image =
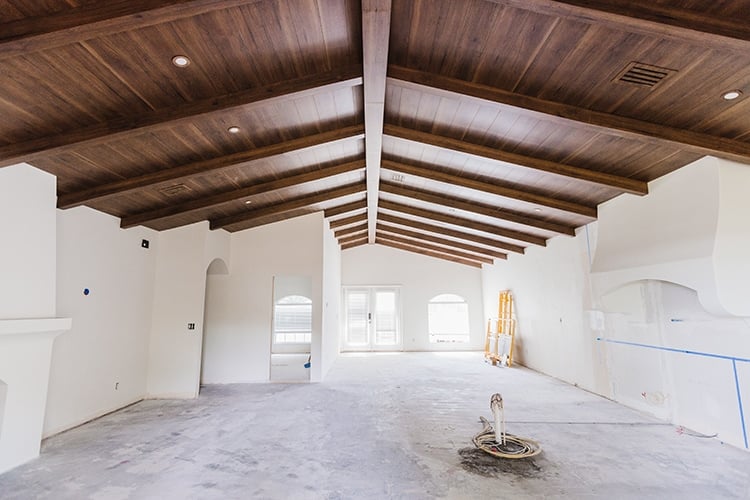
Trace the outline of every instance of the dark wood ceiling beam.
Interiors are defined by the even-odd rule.
[[[593,207],[521,190],[503,185],[500,181],[474,179],[432,169],[386,159],[382,161],[383,167],[403,173],[480,191],[537,205],[567,212],[595,219],[597,215],[597,207]],[[543,226],[532,224],[527,224],[557,232],[562,228],[553,229],[554,225]]]
[[[750,46],[750,28],[744,19],[719,19],[704,13],[648,1],[615,0],[488,0],[495,3],[511,7],[589,24],[594,24],[633,33],[679,41],[722,50],[730,49],[746,53]]]
[[[464,81],[403,67],[391,65],[388,70],[391,80],[405,86],[434,93],[435,89],[450,93],[452,98],[466,96],[527,110],[546,115],[560,121],[571,121],[590,127],[600,133],[642,141],[657,145],[668,143],[676,147],[704,154],[708,154],[747,163],[750,158],[750,145],[746,142],[670,127],[664,125],[592,110],[524,95],[472,82]]]
[[[524,254],[524,248],[516,245],[510,244],[505,241],[469,233],[411,219],[384,213],[380,210],[378,216],[379,221],[387,222],[392,224],[396,224],[443,236],[447,236],[469,242],[487,246],[491,248],[504,250]]]
[[[495,148],[480,145],[449,137],[420,131],[385,123],[384,128],[384,134],[406,140],[427,144],[441,148],[512,164],[547,173],[553,174],[610,188],[618,191],[641,195],[648,194],[648,186],[645,182],[597,171],[582,168],[500,150]]]
[[[357,214],[339,219],[329,221],[329,226],[331,229],[338,228],[353,224],[362,222],[367,221],[367,216],[366,212],[361,214]]]
[[[441,253],[431,251],[410,245],[406,245],[394,242],[378,237],[376,237],[375,243],[386,246],[405,251],[453,262],[477,268],[481,268],[482,264],[476,261],[454,257]]]
[[[136,116],[116,118],[107,122],[50,137],[44,137],[0,147],[0,167],[10,165],[24,161],[29,161],[83,146],[93,146],[151,131],[167,125],[172,126],[212,114],[225,112],[232,109],[240,108],[244,110],[266,106],[282,100],[329,92],[341,88],[348,88],[362,83],[360,65],[337,69],[333,71],[269,85],[191,103],[187,103],[177,107],[162,109]]]
[[[387,233],[376,232],[376,238],[383,239],[392,242],[415,247],[425,250],[449,255],[455,257],[479,262],[489,264],[493,264],[493,259],[483,256],[469,253],[458,250],[452,249],[430,244],[425,242]]]
[[[345,236],[338,238],[339,244],[345,244],[349,243],[363,239],[367,239],[366,229],[361,232]]]
[[[366,189],[363,183],[359,182],[344,186],[321,191],[315,194],[303,195],[283,202],[278,204],[269,205],[237,214],[210,221],[210,229],[218,229],[241,223],[245,223],[252,220],[271,215],[285,212],[305,207],[350,195],[363,192]]]
[[[368,243],[368,239],[367,235],[364,235],[363,237],[355,241],[350,242],[345,244],[341,244],[341,250],[345,250],[365,245]]]
[[[357,226],[348,227],[346,228],[340,229],[334,232],[334,237],[339,238],[349,235],[368,231],[368,224],[364,223]],[[367,234],[364,235],[367,237]]]
[[[188,177],[208,174],[243,163],[248,162],[324,144],[361,137],[363,133],[363,125],[354,125],[330,131],[316,134],[229,155],[167,169],[94,187],[81,191],[58,196],[58,208],[69,208],[151,186],[155,184],[178,181]]]
[[[551,230],[550,226],[555,228],[555,233],[570,235],[575,235],[575,227],[546,222],[542,220],[501,209],[495,206],[474,202],[469,202],[462,199],[421,189],[405,187],[391,182],[381,182],[381,191],[412,199],[466,211],[539,229]]]
[[[385,93],[390,32],[391,0],[362,0],[363,77],[366,167],[368,215],[368,242],[374,243],[377,215],[383,131]]]
[[[251,196],[256,195],[320,180],[328,177],[356,171],[364,168],[364,160],[355,160],[337,165],[252,185],[247,187],[226,192],[211,196],[206,196],[182,203],[170,205],[128,216],[121,218],[121,227],[126,228],[149,223],[180,215],[217,206]]]
[[[456,249],[466,250],[466,251],[494,258],[506,260],[508,254],[490,249],[460,242],[416,231],[412,231],[404,228],[378,222],[377,227],[378,233],[390,233],[408,237],[415,239],[422,240]]]
[[[43,16],[27,18],[0,24],[0,60],[6,58],[53,48],[119,32],[138,29],[219,10],[254,3],[260,0],[107,0],[86,5]]]
[[[329,208],[324,211],[324,217],[327,218],[333,217],[344,214],[350,212],[367,208],[367,203],[366,198],[365,200],[361,200],[344,204]]]
[[[498,237],[512,239],[540,246],[546,246],[546,240],[545,238],[480,222],[466,218],[454,216],[434,211],[381,199],[378,205],[384,209],[394,211],[431,220],[487,233]]]

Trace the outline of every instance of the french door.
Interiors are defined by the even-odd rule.
[[[342,350],[351,351],[394,350],[401,350],[402,344],[400,329],[400,304],[399,289],[394,287],[346,287],[344,291],[345,315],[345,332]]]

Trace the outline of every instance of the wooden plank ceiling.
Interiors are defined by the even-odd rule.
[[[453,0],[99,0],[0,0],[0,167],[25,162],[58,176],[58,207],[86,205],[121,218],[123,227],[143,225],[160,231],[209,219],[211,227],[235,231],[322,210],[344,249],[366,244],[380,244],[477,267],[565,234],[597,218],[597,205],[623,193],[646,195],[648,182],[708,154],[750,164],[750,5],[747,1],[699,2],[692,0],[468,0],[458,3]],[[174,56],[187,56],[187,67],[173,65]],[[722,97],[734,89],[741,92],[733,101]]]

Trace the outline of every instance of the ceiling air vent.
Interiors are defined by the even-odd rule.
[[[176,196],[188,193],[192,190],[184,184],[176,184],[161,188],[157,191],[166,196]]]
[[[393,173],[391,177],[392,181],[397,182],[402,182],[405,180],[405,176],[402,174],[397,174]]]
[[[620,72],[614,80],[616,82],[644,87],[652,88],[659,84],[668,76],[676,72],[676,70],[659,67],[637,62],[631,62],[624,70]]]

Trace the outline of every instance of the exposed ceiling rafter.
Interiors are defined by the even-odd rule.
[[[368,243],[374,243],[377,215],[383,130],[385,95],[391,13],[391,0],[362,0],[363,72],[366,167],[368,214]]]
[[[235,225],[246,223],[250,221],[270,215],[284,212],[320,203],[358,193],[362,192],[366,189],[363,183],[360,182],[322,191],[315,194],[299,196],[288,200],[284,202],[255,209],[210,221],[210,229],[226,228]]]
[[[559,121],[570,121],[590,127],[600,133],[643,141],[656,145],[668,144],[693,151],[697,153],[713,155],[743,162],[750,160],[750,145],[746,142],[680,129],[627,117],[596,111],[516,93],[477,83],[460,80],[403,67],[390,65],[388,70],[393,82],[412,88],[434,92],[446,92],[453,98],[460,98],[466,96],[535,112]]]
[[[327,218],[333,217],[344,214],[350,212],[359,210],[367,208],[367,203],[366,199],[347,203],[342,205],[338,205],[327,209],[324,212],[324,217]]]
[[[509,244],[507,242],[484,236],[478,235],[433,224],[427,223],[404,217],[393,215],[380,211],[378,217],[380,221],[409,227],[442,236],[447,236],[469,242],[487,246],[491,248],[524,254],[524,248],[517,245]]]
[[[362,213],[329,221],[329,227],[332,229],[339,228],[345,226],[362,222],[367,221],[367,213]]]
[[[0,166],[12,165],[21,161],[29,161],[53,154],[58,154],[74,148],[101,144],[154,130],[167,125],[173,125],[190,121],[213,114],[218,114],[239,108],[244,110],[271,105],[282,100],[291,99],[333,91],[340,88],[349,88],[361,83],[361,66],[356,65],[325,73],[268,85],[235,93],[142,114],[117,118],[103,123],[50,137],[44,137],[0,147]]]
[[[505,185],[499,181],[468,178],[443,171],[390,160],[383,160],[383,167],[407,174],[414,175],[429,179],[514,199],[541,206],[576,214],[595,219],[597,215],[597,208],[577,203],[570,202]],[[563,226],[543,221],[536,221],[528,219],[524,224],[556,232],[568,234],[569,229]]]
[[[316,146],[339,141],[362,137],[363,131],[363,125],[354,125],[311,135],[238,153],[162,170],[132,178],[98,186],[78,192],[58,196],[58,208],[69,208],[88,203],[101,199],[140,189],[147,188],[159,183],[174,182],[189,177],[208,174],[243,163]]]
[[[451,256],[488,264],[493,264],[493,259],[485,256],[462,251],[431,244],[426,242],[385,232],[378,232],[376,237],[389,241],[419,248],[430,251],[447,254]]]
[[[334,232],[334,235],[337,239],[346,236],[357,233],[364,232],[368,230],[368,224],[364,223],[356,226],[345,227]],[[367,234],[364,235],[367,237]]]
[[[391,182],[382,182],[380,191],[421,201],[465,211],[527,226],[550,231],[549,224],[545,224],[541,219],[536,219],[500,209],[495,206],[475,202],[471,202],[458,198],[421,189],[405,187]],[[574,227],[559,225],[559,230],[555,233],[570,235],[575,235]],[[541,225],[548,226],[543,228],[539,227]]]
[[[385,123],[384,128],[384,134],[406,140],[427,144],[441,148],[516,165],[597,185],[628,193],[641,195],[648,194],[648,187],[646,182],[636,180],[602,172],[582,168],[500,150],[495,148],[480,145],[449,137],[402,127]]]
[[[451,248],[458,249],[494,258],[506,260],[508,254],[490,249],[453,240],[448,239],[421,232],[414,231],[397,226],[378,222],[377,228],[378,232],[390,233],[409,237],[413,239],[422,240]]]
[[[356,160],[336,165],[252,185],[247,187],[210,196],[204,196],[184,203],[168,205],[160,208],[121,218],[121,227],[126,228],[149,223],[224,204],[254,195],[273,191],[316,181],[329,177],[356,171],[364,168],[364,160]]]
[[[488,0],[494,3],[547,15],[555,16],[588,24],[595,24],[635,33],[663,38],[726,50],[729,49],[746,52],[750,46],[750,29],[744,20],[716,19],[701,13],[653,2],[625,0]]]
[[[41,17],[28,18],[0,24],[0,59],[28,54],[123,31],[133,30],[220,10],[258,2],[258,0],[108,0],[77,7]]]
[[[482,266],[481,262],[456,257],[443,253],[424,249],[414,245],[407,245],[399,243],[380,237],[376,237],[375,243],[385,246],[391,247],[400,250],[423,255],[473,267],[480,268]]]
[[[546,238],[533,235],[519,231],[512,230],[490,224],[480,222],[467,218],[450,215],[435,211],[404,204],[381,199],[379,204],[382,208],[424,218],[430,220],[479,231],[503,238],[511,239],[540,246],[546,246]]]

